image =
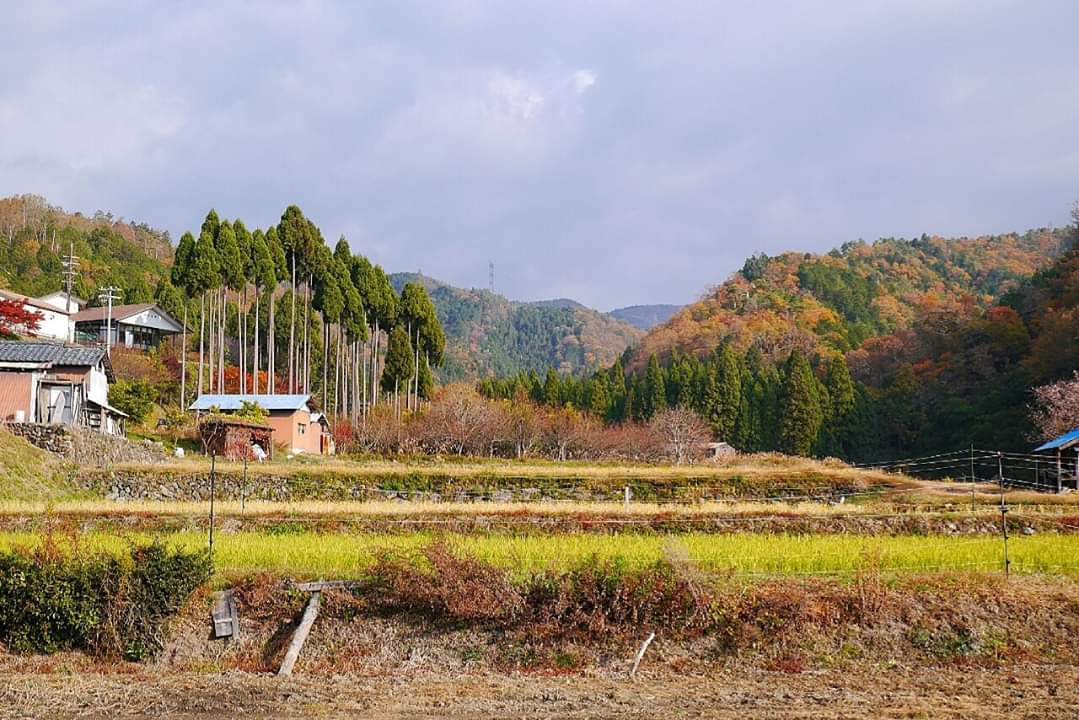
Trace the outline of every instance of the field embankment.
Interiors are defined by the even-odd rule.
[[[850,494],[881,488],[896,488],[912,482],[894,474],[851,467],[838,461],[819,461],[775,455],[745,456],[729,463],[676,466],[613,464],[474,462],[302,461],[249,464],[246,473],[241,463],[217,463],[215,495],[221,499],[248,499],[272,501],[404,499],[470,501],[621,500],[628,486],[632,497],[641,502],[670,500],[689,501],[719,497],[802,496]],[[76,479],[82,489],[115,500],[207,500],[211,490],[211,465],[201,459],[146,465],[117,465],[104,469],[82,468]]]

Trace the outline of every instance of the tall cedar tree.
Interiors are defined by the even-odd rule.
[[[781,404],[780,433],[780,449],[789,454],[798,455],[808,455],[814,445],[822,423],[823,415],[817,391],[817,382],[805,354],[799,349],[794,349],[786,362]]]
[[[657,357],[653,354],[649,359],[646,371],[644,385],[644,394],[642,398],[641,418],[645,420],[651,419],[655,413],[666,407],[666,391],[664,375],[663,371],[659,364]]]

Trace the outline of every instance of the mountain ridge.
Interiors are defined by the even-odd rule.
[[[639,339],[643,332],[629,324],[568,298],[534,301],[515,301],[486,289],[459,288],[421,273],[390,273],[390,282],[398,292],[407,282],[420,282],[427,289],[447,336],[446,364],[437,372],[442,381],[476,380],[483,377],[509,375],[522,371],[542,372],[553,367],[564,373],[577,373],[611,364]]]
[[[910,325],[922,304],[945,298],[961,297],[982,307],[1048,264],[1061,253],[1068,238],[1068,230],[1041,228],[1021,233],[954,238],[924,235],[918,239],[883,238],[872,243],[850,242],[823,254],[788,252],[771,257],[759,253],[748,258],[742,268],[708,291],[701,299],[680,309],[667,321],[650,329],[630,354],[628,369],[640,370],[652,353],[664,359],[676,351],[703,356],[728,341],[740,352],[754,347],[767,357],[783,357],[796,347],[810,353],[841,354],[855,349],[869,338],[893,333]]]

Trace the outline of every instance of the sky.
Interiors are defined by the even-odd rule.
[[[404,0],[389,2],[34,2],[3,2],[0,53],[0,196],[33,192],[70,211],[105,211],[179,234],[197,229],[208,208],[261,228],[277,222],[286,205],[298,204],[332,244],[340,237],[390,271],[420,271],[461,287],[487,287],[489,262],[495,263],[495,290],[517,300],[569,297],[603,310],[631,304],[689,302],[725,279],[753,252],[824,251],[850,240],[923,234],[974,235],[1065,224],[1079,192],[1079,4],[1071,0],[870,0],[814,2],[669,2]]]

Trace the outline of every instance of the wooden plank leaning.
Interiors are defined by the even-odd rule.
[[[294,633],[282,664],[278,672],[278,676],[290,676],[300,653],[319,611],[320,599],[320,592],[316,590],[312,594],[308,602],[300,622]]]

